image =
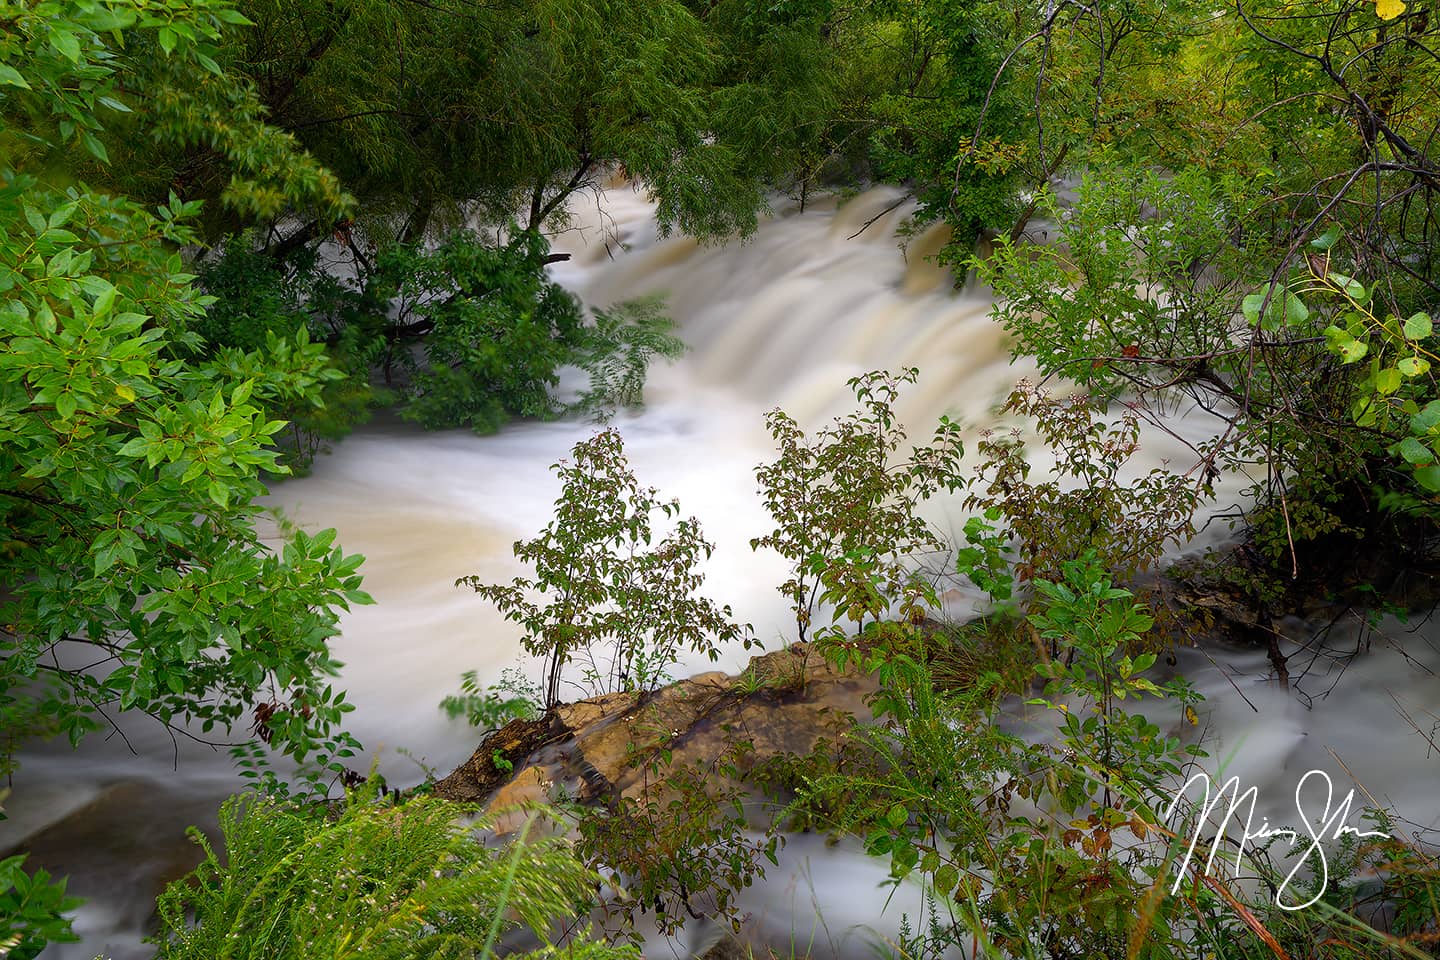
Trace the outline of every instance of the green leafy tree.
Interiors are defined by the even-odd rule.
[[[517,215],[524,230],[536,231],[563,211],[568,196],[596,185],[616,166],[644,181],[660,200],[662,227],[718,237],[752,229],[762,198],[752,167],[763,154],[719,128],[711,98],[720,65],[715,44],[696,15],[675,0],[637,5],[598,0],[512,0],[479,6],[450,0],[420,4],[255,1],[240,8],[256,25],[229,54],[235,70],[251,78],[275,125],[294,134],[366,204],[360,231],[368,238],[420,239],[433,224],[445,232],[461,224],[465,212],[502,226]],[[280,224],[279,253],[324,236],[325,223],[309,218]]]
[[[190,226],[199,205],[174,199],[158,210],[66,180],[55,165],[79,149],[103,163],[101,119],[133,103],[163,137],[219,137],[218,149],[249,155],[258,180],[237,176],[228,195],[242,207],[281,189],[287,202],[341,203],[332,181],[272,129],[242,123],[223,134],[174,104],[194,103],[185,85],[218,93],[227,81],[214,64],[215,41],[236,14],[222,3],[100,3],[75,1],[16,9],[0,42],[1,138],[25,146],[0,165],[0,327],[6,339],[0,358],[0,638],[0,704],[8,769],[18,734],[63,733],[74,741],[132,709],[186,731],[225,730],[258,704],[274,706],[264,727],[277,748],[300,758],[314,750],[349,707],[326,680],[338,667],[326,644],[347,604],[370,601],[360,589],[359,556],[346,556],[334,544],[334,533],[289,532],[275,548],[262,541],[256,525],[260,470],[279,472],[271,438],[285,425],[264,415],[262,407],[312,397],[327,373],[321,348],[303,339],[252,351],[224,350],[197,362],[202,343],[191,327],[208,304],[175,251],[198,238]],[[178,87],[153,84],[157,57]],[[266,181],[287,163],[302,180]],[[257,109],[242,84],[226,93]]]
[[[916,382],[918,371],[912,368],[896,374],[872,372],[849,382],[862,409],[837,419],[810,439],[797,422],[778,409],[767,414],[767,425],[779,448],[779,458],[755,469],[761,495],[777,527],[771,532],[752,541],[752,549],[776,549],[791,565],[792,577],[777,589],[792,603],[799,640],[806,640],[820,602],[831,604],[836,620],[847,620],[862,628],[867,618],[874,624],[895,604],[903,606],[902,614],[923,610],[931,590],[913,563],[921,553],[946,551],[946,545],[917,511],[919,504],[942,491],[954,491],[961,483],[958,465],[962,452],[958,425],[943,417],[930,444],[908,447],[905,429],[895,421],[893,406],[904,384]]]
[[[489,585],[472,576],[459,579],[524,628],[523,646],[527,652],[544,658],[545,708],[559,704],[562,672],[573,661],[581,662],[583,685],[594,693],[656,687],[683,649],[718,659],[720,644],[739,641],[750,648],[750,630],[730,622],[730,610],[695,594],[705,579],[697,567],[713,550],[694,518],[676,520],[675,529],[656,544],[652,518],[679,518],[679,501],[658,499],[655,489],[641,487],[630,469],[619,433],[608,429],[574,447],[571,461],[555,465],[563,484],[553,520],[535,540],[515,543],[515,556],[534,567],[534,578],[518,577],[509,585]]]
[[[1082,393],[1060,398],[1022,380],[999,412],[1032,418],[1042,441],[1056,459],[1048,480],[1031,480],[1032,468],[1025,455],[1027,445],[1018,433],[986,432],[979,443],[975,490],[965,504],[984,509],[984,519],[975,518],[966,528],[973,542],[960,556],[961,570],[987,592],[999,587],[996,599],[1009,600],[1011,581],[1058,580],[1064,562],[1093,551],[1110,575],[1127,581],[1157,562],[1166,546],[1178,543],[1194,533],[1193,517],[1208,489],[1204,482],[1158,467],[1133,480],[1120,473],[1139,448],[1139,415],[1127,409],[1113,426],[1104,422],[1091,397]],[[1013,579],[1004,580],[1010,551],[1014,550]],[[999,531],[990,524],[1003,521]]]
[[[639,406],[643,398],[643,386],[650,365],[657,356],[672,359],[681,355],[686,347],[674,333],[675,323],[663,314],[663,299],[651,297],[619,304],[609,310],[596,310],[593,326],[587,329],[579,363],[590,376],[590,385],[575,404],[578,409],[603,415],[610,409]]]

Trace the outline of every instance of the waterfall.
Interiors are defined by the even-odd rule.
[[[1006,336],[990,319],[986,291],[953,292],[947,274],[928,259],[947,239],[942,227],[923,228],[904,245],[898,232],[912,208],[893,188],[877,188],[841,204],[821,199],[802,214],[781,205],[746,242],[707,247],[687,238],[657,238],[653,206],[634,186],[620,183],[571,203],[571,223],[554,241],[572,259],[554,266],[555,277],[595,307],[647,294],[663,294],[689,354],[651,372],[645,408],[616,419],[640,481],[678,498],[717,544],[704,592],[727,604],[772,648],[789,641],[787,605],[773,588],[787,576],[783,561],[748,546],[769,527],[755,490],[754,466],[773,457],[762,415],[777,405],[811,427],[850,407],[847,379],[868,370],[915,365],[922,375],[897,408],[913,437],[922,437],[944,413],[967,425],[972,438],[1030,365],[1011,362]],[[430,433],[383,419],[356,432],[315,463],[312,476],[275,485],[268,506],[309,528],[336,527],[345,550],[366,554],[365,584],[378,603],[347,614],[335,651],[346,664],[340,683],[356,706],[350,726],[394,783],[416,782],[423,772],[399,747],[443,774],[472,752],[473,733],[436,708],[467,668],[492,681],[520,655],[518,630],[454,580],[471,573],[498,583],[520,572],[509,546],[548,523],[559,486],[549,467],[596,427],[586,422],[518,423],[489,438],[457,431]],[[117,739],[94,738],[74,758],[63,744],[26,750],[0,838],[2,850],[29,836],[45,866],[72,872],[71,891],[91,899],[76,925],[87,941],[78,947],[52,947],[45,957],[148,957],[137,941],[157,881],[170,878],[182,831],[238,786],[226,753],[170,738],[142,719],[124,721],[136,757]],[[1403,655],[1380,640],[1314,708],[1261,682],[1267,664],[1253,649],[1181,650],[1182,667],[1208,699],[1200,721],[1212,734],[1210,752],[1283,806],[1299,773],[1319,765],[1339,774],[1328,750],[1333,749],[1376,795],[1427,825],[1436,823],[1435,767],[1424,742],[1396,722],[1391,696],[1421,718],[1435,696],[1436,645],[1409,640]],[[755,908],[794,900],[798,943],[806,943],[814,908],[833,917],[876,919],[883,864],[801,843],[754,901]],[[1206,437],[1215,424],[1184,414],[1168,424],[1173,434],[1150,430],[1132,469],[1188,466],[1186,444]],[[932,518],[954,534],[964,515],[955,501],[939,504]],[[1233,476],[1221,484],[1220,505],[1235,501],[1245,480]],[[954,592],[953,613],[965,614],[977,597]],[[735,649],[719,666],[737,670],[747,655]]]

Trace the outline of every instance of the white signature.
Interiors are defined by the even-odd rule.
[[[1319,900],[1328,884],[1328,863],[1322,842],[1338,840],[1347,834],[1362,838],[1376,837],[1389,838],[1389,834],[1378,831],[1361,831],[1344,823],[1350,818],[1354,791],[1348,791],[1338,805],[1333,804],[1335,792],[1330,776],[1324,770],[1312,769],[1301,778],[1295,789],[1296,810],[1309,835],[1308,845],[1295,865],[1275,890],[1275,904],[1282,909],[1292,911],[1307,908]],[[1250,840],[1285,837],[1294,847],[1302,842],[1301,834],[1294,830],[1271,827],[1267,818],[1262,816],[1258,828],[1254,826],[1257,786],[1241,792],[1238,776],[1232,776],[1221,785],[1213,800],[1211,794],[1214,783],[1208,774],[1202,772],[1191,776],[1180,789],[1165,814],[1165,820],[1170,820],[1194,784],[1201,783],[1204,792],[1194,830],[1183,860],[1179,863],[1171,894],[1177,893],[1194,855],[1202,829],[1222,800],[1230,796],[1224,817],[1216,824],[1216,831],[1204,872],[1210,873],[1221,846],[1220,841],[1232,816],[1243,829],[1236,854],[1238,866]],[[1282,902],[1282,895],[1314,854],[1318,857],[1320,880],[1316,893],[1305,902],[1293,905]],[[1309,815],[1303,796],[1306,785],[1313,777],[1324,781],[1324,804],[1319,816]],[[1245,804],[1243,825],[1238,815]]]

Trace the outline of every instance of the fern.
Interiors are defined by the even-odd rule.
[[[610,310],[596,311],[594,326],[589,329],[586,343],[579,365],[590,375],[590,386],[574,405],[577,410],[604,418],[607,413],[617,408],[641,406],[646,375],[653,358],[675,359],[684,353],[685,345],[674,333],[675,323],[663,313],[664,301],[662,297],[652,296],[620,303]]]
[[[460,820],[465,808],[425,795],[401,804],[388,803],[372,784],[350,794],[337,818],[311,807],[285,805],[251,794],[233,797],[222,806],[220,822],[228,864],[223,864],[203,835],[191,829],[206,858],[192,874],[172,883],[159,898],[158,960],[312,960],[410,960],[414,958],[474,958],[490,956],[498,935],[523,923],[544,940],[556,921],[570,922],[585,912],[593,894],[594,876],[579,863],[563,839],[524,839],[497,850],[481,845]],[[584,951],[593,960],[634,960],[633,950],[595,945]]]

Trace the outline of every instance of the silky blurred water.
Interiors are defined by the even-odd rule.
[[[837,210],[834,201],[777,213],[747,242],[707,248],[685,238],[658,240],[652,203],[628,184],[574,202],[572,227],[554,241],[572,260],[554,266],[555,277],[593,306],[662,293],[690,353],[651,372],[644,410],[615,419],[637,475],[697,515],[716,546],[704,592],[733,608],[772,649],[791,640],[784,601],[773,589],[787,574],[779,557],[750,550],[749,541],[768,529],[755,488],[754,465],[773,457],[762,415],[777,405],[812,427],[849,408],[848,378],[872,369],[917,365],[922,377],[899,404],[900,418],[921,438],[944,413],[970,426],[971,439],[1028,366],[1011,363],[1004,334],[990,319],[987,291],[953,292],[949,277],[926,258],[946,239],[940,227],[923,233],[902,250],[895,231],[909,209],[890,188],[871,190]],[[514,424],[490,438],[459,431],[429,433],[387,420],[361,429],[316,461],[312,475],[275,486],[269,506],[309,529],[336,527],[346,551],[364,553],[366,586],[378,603],[348,613],[335,646],[355,711],[350,726],[393,783],[417,782],[427,765],[442,774],[470,755],[472,732],[436,708],[469,668],[488,681],[521,660],[518,630],[454,580],[472,573],[499,582],[519,573],[509,546],[547,523],[559,485],[549,468],[596,425],[574,421]],[[71,890],[91,901],[78,915],[83,945],[48,950],[46,958],[148,957],[138,942],[158,882],[184,870],[186,824],[209,823],[220,800],[239,786],[226,752],[172,739],[143,720],[124,721],[133,755],[119,737],[87,742],[77,756],[56,745],[27,749],[0,835],[0,850],[26,839],[38,863],[72,875]],[[1281,820],[1299,774],[1321,766],[1349,787],[1335,755],[1379,798],[1429,826],[1440,806],[1436,760],[1395,712],[1396,702],[1421,719],[1435,698],[1440,658],[1431,639],[1390,622],[1365,653],[1347,662],[1322,659],[1303,683],[1314,702],[1274,688],[1262,653],[1246,649],[1182,650],[1180,667],[1207,698],[1199,719],[1216,764],[1256,786]],[[799,837],[763,887],[746,895],[746,906],[775,939],[793,924],[796,946],[860,956],[876,936],[892,934],[914,897],[900,896],[886,908],[882,865],[843,845],[833,848]],[[1185,443],[1205,438],[1215,424],[1193,413],[1147,433],[1133,470],[1190,467]],[[965,521],[957,501],[934,504],[929,517],[953,537]],[[950,615],[968,616],[978,597],[958,584],[946,593]],[[1221,508],[1239,500],[1243,477],[1226,477],[1216,500]],[[747,658],[736,648],[719,665],[734,670]],[[1217,524],[1203,536],[1211,543],[1226,534]],[[686,661],[674,675],[703,667]]]

